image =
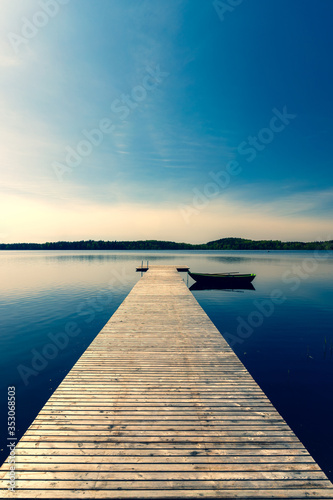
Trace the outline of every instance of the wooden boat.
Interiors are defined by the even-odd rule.
[[[198,283],[213,283],[211,282],[222,284],[227,286],[236,285],[240,285],[247,284],[252,282],[256,276],[255,274],[226,273],[218,273],[214,274],[204,273],[195,273],[188,271],[189,276]]]

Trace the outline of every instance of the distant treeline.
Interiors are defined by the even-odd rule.
[[[238,238],[224,238],[203,244],[178,243],[174,242],[153,240],[139,241],[94,241],[94,240],[70,242],[62,241],[57,242],[35,243],[24,243],[0,244],[0,250],[317,250],[333,250],[333,240],[321,242],[284,242],[277,240],[261,240],[257,241],[248,239]]]

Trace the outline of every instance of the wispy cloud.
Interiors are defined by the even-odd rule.
[[[323,189],[309,188],[303,185],[284,185],[284,183],[270,183],[264,182],[260,183],[256,182],[233,190],[232,195],[235,200],[243,200],[248,206],[249,210],[261,211],[267,214],[278,214],[285,217],[301,215],[306,216],[326,216],[331,217],[331,211],[333,207],[333,188]]]

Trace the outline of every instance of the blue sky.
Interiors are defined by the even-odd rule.
[[[179,241],[200,242],[231,236],[289,240],[332,239],[333,175],[331,151],[333,105],[332,88],[333,3],[329,0],[316,3],[306,0],[245,0],[241,1],[169,0],[2,0],[0,7],[0,103],[2,111],[0,161],[1,174],[0,201],[0,240],[4,242],[92,239],[163,239]]]

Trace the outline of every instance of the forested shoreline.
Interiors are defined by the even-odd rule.
[[[224,238],[206,243],[200,244],[181,243],[166,241],[150,240],[128,241],[116,241],[90,240],[69,242],[65,241],[38,243],[0,243],[0,250],[333,250],[333,240],[327,241],[305,242],[285,242],[278,240],[253,240],[233,237],[231,238]]]

